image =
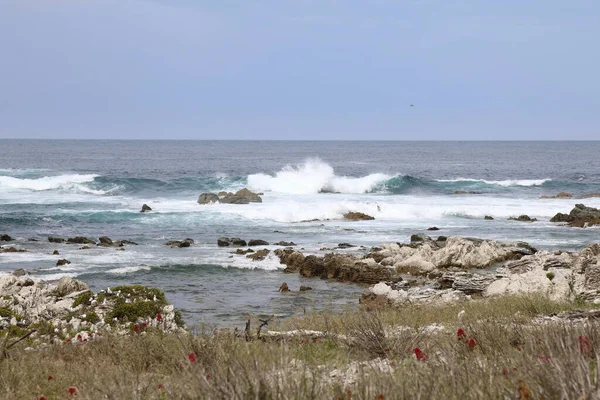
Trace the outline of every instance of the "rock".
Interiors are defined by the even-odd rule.
[[[349,220],[357,221],[362,220],[374,220],[375,218],[369,215],[359,212],[349,212],[345,214],[344,215],[344,219]]]
[[[69,260],[65,259],[59,259],[56,264],[56,266],[60,266],[64,265],[71,264],[71,262]]]
[[[589,194],[585,194],[581,197],[585,199],[588,198],[595,198],[600,197],[600,193],[591,193]]]
[[[451,302],[470,300],[470,296],[464,294],[463,292],[451,289],[441,290],[437,290],[429,288],[422,288],[418,287],[410,288],[406,290],[402,289],[394,289],[389,285],[383,282],[380,282],[365,291],[362,295],[359,301],[362,306],[370,306],[377,304],[387,306],[399,306],[404,304],[427,303],[441,304]]]
[[[262,203],[262,198],[257,194],[252,192],[245,188],[240,190],[234,194],[228,194],[219,200],[220,203],[227,204],[247,204],[253,202]]]
[[[247,242],[246,241],[239,238],[238,238],[219,237],[221,238],[218,238],[217,243],[219,247],[234,246],[243,247],[247,246]]]
[[[248,258],[253,260],[254,261],[261,261],[265,259],[266,257],[270,252],[271,251],[267,249],[263,249],[255,252],[246,256]]]
[[[99,238],[99,241],[98,246],[113,246],[116,244],[110,238],[106,236],[103,236]]]
[[[491,216],[487,215],[484,217],[484,220],[493,220],[495,219]]]
[[[244,250],[242,249],[238,249],[233,253],[236,254],[241,255],[245,255],[250,253],[254,253],[254,250],[252,249],[248,249]]]
[[[437,231],[441,230],[439,228],[434,226],[435,227],[431,227],[427,228],[427,231]]]
[[[64,243],[67,241],[63,238],[53,237],[48,237],[48,241],[52,243]]]
[[[482,194],[482,192],[470,191],[455,190],[454,194],[459,195],[467,195],[478,194]]]
[[[588,207],[582,204],[576,204],[575,206],[568,215],[561,213],[556,214],[550,221],[553,222],[568,222],[570,227],[580,227],[591,226],[595,225],[600,224],[600,210],[592,207]]]
[[[58,250],[54,250],[52,254],[55,255],[59,255],[59,251]]]
[[[27,250],[19,249],[18,249],[14,247],[9,247],[7,248],[0,248],[0,253],[22,253],[27,252]]]
[[[142,208],[140,212],[143,213],[147,212],[152,211],[152,208],[147,205],[148,204],[143,204]]]
[[[73,238],[68,238],[66,242],[68,244],[91,244],[96,245],[96,243],[95,241],[85,237],[71,237]]]
[[[1,235],[0,236],[0,241],[13,241],[14,239],[8,235],[7,234],[3,234]]]
[[[225,191],[220,191],[218,194],[219,197],[222,197],[227,195],[229,194],[231,194]]]
[[[508,220],[512,220],[524,222],[534,222],[538,220],[536,218],[532,218],[527,215],[521,215],[518,217],[509,217]]]
[[[292,247],[297,245],[293,242],[279,241],[281,242],[274,243],[274,245],[288,247]]]
[[[570,198],[574,197],[570,194],[566,192],[559,192],[558,194],[551,196],[544,195],[540,196],[540,198],[547,199],[555,199],[566,198]]]
[[[190,238],[186,238],[186,239],[179,241],[170,241],[165,244],[173,248],[186,248],[191,246],[191,244],[194,244],[194,240]]]
[[[462,292],[469,295],[483,293],[485,290],[495,279],[494,275],[475,274],[464,272],[448,272],[443,274],[443,275],[438,282],[442,288],[451,288]]]
[[[267,241],[254,239],[248,241],[248,246],[260,246],[269,245],[269,243]]]
[[[200,204],[205,204],[218,203],[219,201],[219,197],[217,194],[211,193],[202,193],[199,197],[197,203]]]
[[[312,290],[312,287],[308,286],[301,285],[299,289],[299,291],[307,291]]]
[[[16,270],[11,274],[16,277],[21,277],[29,274],[28,272],[21,268]]]
[[[344,249],[356,247],[356,245],[353,245],[349,243],[339,243],[337,247],[339,249]]]
[[[286,282],[283,282],[280,287],[278,291],[281,292],[288,292],[289,290],[288,286]]]
[[[89,286],[83,282],[69,277],[65,277],[60,279],[55,289],[55,292],[58,297],[64,297],[72,293],[76,292],[87,291]]]
[[[78,249],[80,250],[88,250],[92,248],[89,246],[83,246]]]

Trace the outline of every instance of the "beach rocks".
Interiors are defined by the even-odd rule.
[[[536,218],[532,218],[527,215],[521,215],[518,217],[509,217],[508,220],[513,220],[523,222],[534,222],[538,220]]]
[[[349,220],[355,221],[366,220],[374,220],[375,218],[369,215],[359,212],[349,212],[343,215],[344,219]]]
[[[239,238],[219,237],[217,241],[218,246],[221,247],[234,246],[243,247],[247,246],[247,242],[244,240]]]
[[[574,197],[570,194],[566,192],[559,192],[558,194],[550,196],[546,195],[539,196],[541,197],[539,198],[548,199],[555,199],[568,198],[572,198]]]
[[[197,202],[199,203],[197,204],[205,204],[218,203],[219,201],[219,197],[217,194],[211,193],[202,193],[199,197]]]
[[[582,204],[576,204],[569,214],[559,213],[554,216],[550,221],[553,222],[567,222],[569,226],[574,227],[580,227],[591,226],[595,225],[600,224],[600,210],[592,207],[588,207]]]
[[[0,236],[0,241],[13,241],[14,239],[10,236],[7,234],[3,234],[1,235]]]
[[[96,245],[96,243],[95,241],[85,237],[71,237],[73,238],[68,238],[66,241],[67,244],[91,244]]]
[[[146,204],[143,204],[142,208],[140,212],[143,213],[152,211],[152,208]]]
[[[193,243],[194,245],[194,240],[190,238],[186,238],[186,239],[179,241],[176,240],[167,242],[166,245],[171,247],[172,248],[185,248],[190,247]]]
[[[253,239],[248,241],[248,246],[263,246],[268,245],[270,244],[266,241],[258,239]]]
[[[209,193],[203,193],[199,196],[198,203],[201,204],[222,203],[223,204],[241,204],[258,203],[262,203],[262,199],[259,194],[251,191],[246,188],[244,188],[234,193],[219,192],[219,194]]]

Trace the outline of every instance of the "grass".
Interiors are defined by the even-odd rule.
[[[263,327],[261,339],[246,341],[243,334],[226,331],[193,335],[176,335],[149,331],[146,335],[108,336],[87,343],[50,346],[27,351],[25,341],[10,349],[10,357],[0,361],[0,398],[39,398],[43,395],[48,399],[76,398],[68,393],[69,388],[76,388],[78,399],[369,399],[375,400],[405,398],[495,399],[499,398],[538,399],[571,398],[590,399],[599,397],[600,323],[540,323],[533,320],[540,315],[580,308],[582,304],[552,301],[540,296],[518,296],[437,306],[410,305],[401,309],[349,312],[341,314],[315,313],[271,323],[278,330],[313,329],[327,332],[322,336],[314,334],[268,337]],[[426,354],[426,360],[418,360],[413,353],[416,346]],[[464,329],[464,337],[457,337],[457,328]],[[597,307],[584,303],[585,308]]]

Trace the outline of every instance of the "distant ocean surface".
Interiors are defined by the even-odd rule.
[[[284,274],[276,256],[255,262],[217,246],[217,237],[224,236],[271,241],[292,241],[307,252],[322,253],[321,248],[332,247],[341,242],[367,246],[390,242],[408,242],[411,234],[424,232],[433,225],[441,229],[433,234],[466,236],[512,241],[526,241],[539,248],[575,250],[600,239],[600,228],[573,229],[548,222],[555,213],[568,212],[577,203],[600,208],[600,198],[578,199],[539,199],[563,191],[576,196],[600,192],[600,142],[414,142],[230,141],[122,141],[0,140],[0,232],[18,238],[12,245],[30,252],[0,254],[0,274],[24,267],[39,279],[54,280],[66,275],[79,278],[96,290],[120,284],[141,284],[164,288],[168,298],[183,312],[187,322],[242,326],[247,315],[276,315],[284,317],[310,309],[342,309],[355,306],[364,287]],[[264,194],[262,203],[243,205],[197,205],[198,195],[204,192],[235,191],[245,187]],[[112,248],[78,249],[82,246],[48,243],[47,236],[128,239],[140,244],[119,252]],[[375,221],[345,222],[341,216],[348,211],[360,211],[376,217]],[[294,290],[302,284],[313,287],[313,291],[283,295],[276,291],[284,280]],[[190,237],[197,243],[191,247],[171,249],[164,243]],[[506,218],[525,214],[539,219],[534,223],[510,221]],[[57,267],[55,249],[72,264]],[[139,213],[144,202],[154,209],[152,213]],[[494,221],[483,220],[486,215],[494,216]],[[456,190],[478,194],[455,194]]]

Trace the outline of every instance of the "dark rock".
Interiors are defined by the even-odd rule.
[[[71,264],[71,262],[69,260],[65,259],[59,259],[56,264],[56,266],[60,266],[64,265]]]
[[[66,243],[71,244],[91,244],[96,245],[96,243],[95,241],[85,237],[73,237],[67,239]]]
[[[518,217],[511,217],[507,219],[509,220],[513,220],[523,222],[534,222],[538,220],[536,218],[532,218],[527,215],[521,215]]]
[[[250,253],[254,253],[254,250],[252,249],[248,249],[244,250],[242,249],[238,249],[233,253],[236,254],[241,255],[245,255]]]
[[[199,203],[197,204],[203,204],[218,203],[219,201],[219,197],[217,194],[211,193],[202,193],[199,197],[197,202]]]
[[[67,241],[63,238],[53,237],[48,237],[48,241],[52,243],[64,243]]]
[[[282,246],[287,247],[297,246],[296,245],[294,242],[279,241],[281,242],[274,243],[274,245]]]
[[[14,276],[19,277],[24,276],[29,274],[28,272],[21,268],[16,270],[11,274]]]
[[[484,220],[493,220],[495,219],[491,216],[487,215],[484,217]]]
[[[140,212],[143,213],[147,212],[152,211],[152,208],[147,205],[148,204],[143,204],[142,208]]]
[[[248,258],[253,260],[254,261],[261,261],[265,259],[266,257],[270,252],[271,251],[267,249],[263,249],[255,252],[246,256]]]
[[[248,241],[248,246],[261,246],[268,245],[270,244],[266,241],[262,240],[257,240],[256,239]]]
[[[3,234],[1,235],[0,236],[0,241],[13,241],[14,239],[8,235],[7,234]]]
[[[221,238],[218,238],[217,243],[219,247],[234,246],[243,247],[247,246],[247,242],[246,241],[239,238],[238,238],[219,237]]]
[[[230,239],[226,237],[220,237],[219,239],[218,237],[217,243],[219,247],[223,247],[230,246]]]
[[[165,244],[173,248],[186,248],[192,246],[190,245],[194,243],[194,240],[190,238],[186,238],[186,239],[179,241],[170,241]]]
[[[89,246],[83,246],[78,249],[80,250],[87,250],[92,248]]]
[[[238,238],[232,238],[230,239],[232,247],[233,246],[236,246],[243,247],[247,246],[247,242],[245,240]]]
[[[349,243],[339,243],[337,247],[339,249],[345,249],[349,248],[356,247],[356,245],[353,245]]]
[[[441,230],[439,228],[434,226],[435,227],[430,227],[426,229],[429,231],[437,231]]]
[[[344,215],[344,219],[356,221],[363,220],[374,220],[375,218],[369,215],[359,212],[349,212],[345,214]]]
[[[562,213],[559,213],[553,217],[550,221],[553,222],[568,222],[569,226],[576,227],[580,227],[591,226],[600,224],[600,210],[592,207],[588,207],[582,204],[576,204],[574,208],[571,211],[568,216]]]
[[[482,194],[482,192],[470,191],[455,190],[454,194],[459,195],[467,195],[478,194]]]
[[[413,234],[412,236],[411,234],[410,241],[411,243],[426,242],[431,242],[433,241],[432,238],[424,234]]]
[[[58,250],[54,250],[52,254],[55,255],[59,255],[59,251]]]
[[[289,290],[288,286],[286,282],[283,282],[280,287],[279,290],[279,292],[288,292]]]
[[[555,216],[550,219],[550,222],[571,222],[572,220],[571,216],[569,214],[561,213],[557,213]]]
[[[98,246],[113,246],[114,244],[114,242],[109,237],[105,236],[99,238],[99,242]]]
[[[229,193],[218,201],[221,203],[226,204],[248,204],[252,202],[262,203],[262,198],[256,193],[252,192],[245,188],[240,190],[234,194]]]
[[[123,240],[116,242],[118,246],[131,245],[138,245],[137,243],[132,241],[126,240]]]
[[[27,250],[19,249],[18,249],[14,247],[9,247],[7,248],[0,248],[0,253],[20,253],[27,252]]]
[[[299,291],[307,291],[312,290],[312,287],[308,286],[301,285],[299,289]]]

